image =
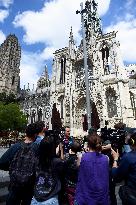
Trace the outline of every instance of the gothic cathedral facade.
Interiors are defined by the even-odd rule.
[[[21,100],[21,107],[28,119],[28,123],[34,122],[38,120],[43,120],[50,129],[52,128],[51,123],[53,119],[52,113],[53,107],[58,118],[61,118],[62,126],[70,126],[73,135],[76,135],[77,129],[80,134],[87,129],[86,91],[85,76],[83,45],[83,40],[76,49],[72,28],[71,29],[69,39],[69,46],[55,51],[54,56],[52,70],[52,76],[50,81],[46,66],[45,70],[37,83],[37,88],[31,92],[28,85],[28,89],[20,90],[20,79],[19,75],[20,71],[19,67],[21,56],[21,48],[15,35],[9,35],[2,45],[0,47],[0,93],[5,92],[9,94],[10,92],[16,95],[20,92]],[[85,7],[88,11],[84,22],[86,30],[87,53],[88,75],[91,111],[91,122],[93,127],[101,128],[108,124],[108,126],[113,128],[116,123],[120,122],[124,123],[128,127],[136,127],[136,65],[125,66],[122,59],[120,49],[120,45],[116,38],[116,31],[104,34],[102,32],[101,23],[97,13],[97,5],[94,0],[90,0],[85,2]],[[129,78],[128,71],[130,71],[132,75]],[[56,119],[54,116],[54,122]]]
[[[114,124],[121,122],[125,123],[129,127],[136,127],[136,122],[131,103],[130,97],[129,80],[128,73],[123,63],[120,52],[120,45],[116,38],[116,32],[113,32],[105,34],[102,33],[101,24],[97,14],[97,4],[93,1],[89,1],[89,5],[87,5],[88,1],[86,1],[86,8],[89,12],[85,19],[86,36],[87,46],[88,75],[90,96],[91,112],[91,121],[93,127],[104,127],[107,123],[109,127],[114,127]],[[69,40],[69,46],[55,51],[54,55],[52,72],[51,87],[51,105],[55,104],[60,113],[61,118],[63,125],[69,125],[74,133],[77,129],[81,131],[87,129],[85,126],[87,113],[86,108],[86,96],[85,73],[84,67],[83,44],[82,40],[80,46],[76,50],[72,29],[71,29]]]

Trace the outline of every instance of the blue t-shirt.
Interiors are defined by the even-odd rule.
[[[128,153],[123,156],[119,165],[118,168],[112,168],[112,173],[114,178],[118,181],[125,180],[126,186],[127,184],[130,188],[135,189],[136,189],[136,151],[132,151]]]
[[[45,136],[37,136],[35,142],[35,143],[40,144],[40,143],[44,137]]]

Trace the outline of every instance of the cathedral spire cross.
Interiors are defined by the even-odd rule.
[[[69,35],[69,41],[72,43],[74,43],[74,40],[72,27],[71,25],[70,37]]]

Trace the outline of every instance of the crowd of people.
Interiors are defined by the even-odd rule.
[[[101,138],[97,133],[97,130],[93,128],[90,129],[86,138],[86,141],[83,146],[70,135],[70,128],[66,126],[64,136],[56,140],[53,135],[48,135],[45,130],[43,122],[36,122],[27,126],[25,140],[14,144],[6,151],[0,159],[0,169],[7,171],[8,169],[10,178],[9,191],[6,203],[8,205],[117,205],[115,190],[116,183],[123,181],[124,185],[120,186],[119,193],[123,205],[136,205],[136,132],[130,133],[126,135],[126,140],[124,143],[124,150],[122,156],[119,156],[118,150],[114,150],[111,146],[111,144],[104,145]],[[106,153],[110,153],[110,156]]]

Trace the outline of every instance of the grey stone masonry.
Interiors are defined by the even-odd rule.
[[[0,50],[0,92],[6,92],[6,94],[9,94],[11,92],[15,94],[17,94],[18,90],[20,87],[20,76],[19,78],[20,68],[19,70],[21,55],[21,48],[18,42],[18,40],[16,36],[10,34],[6,39],[2,45],[1,43]]]

